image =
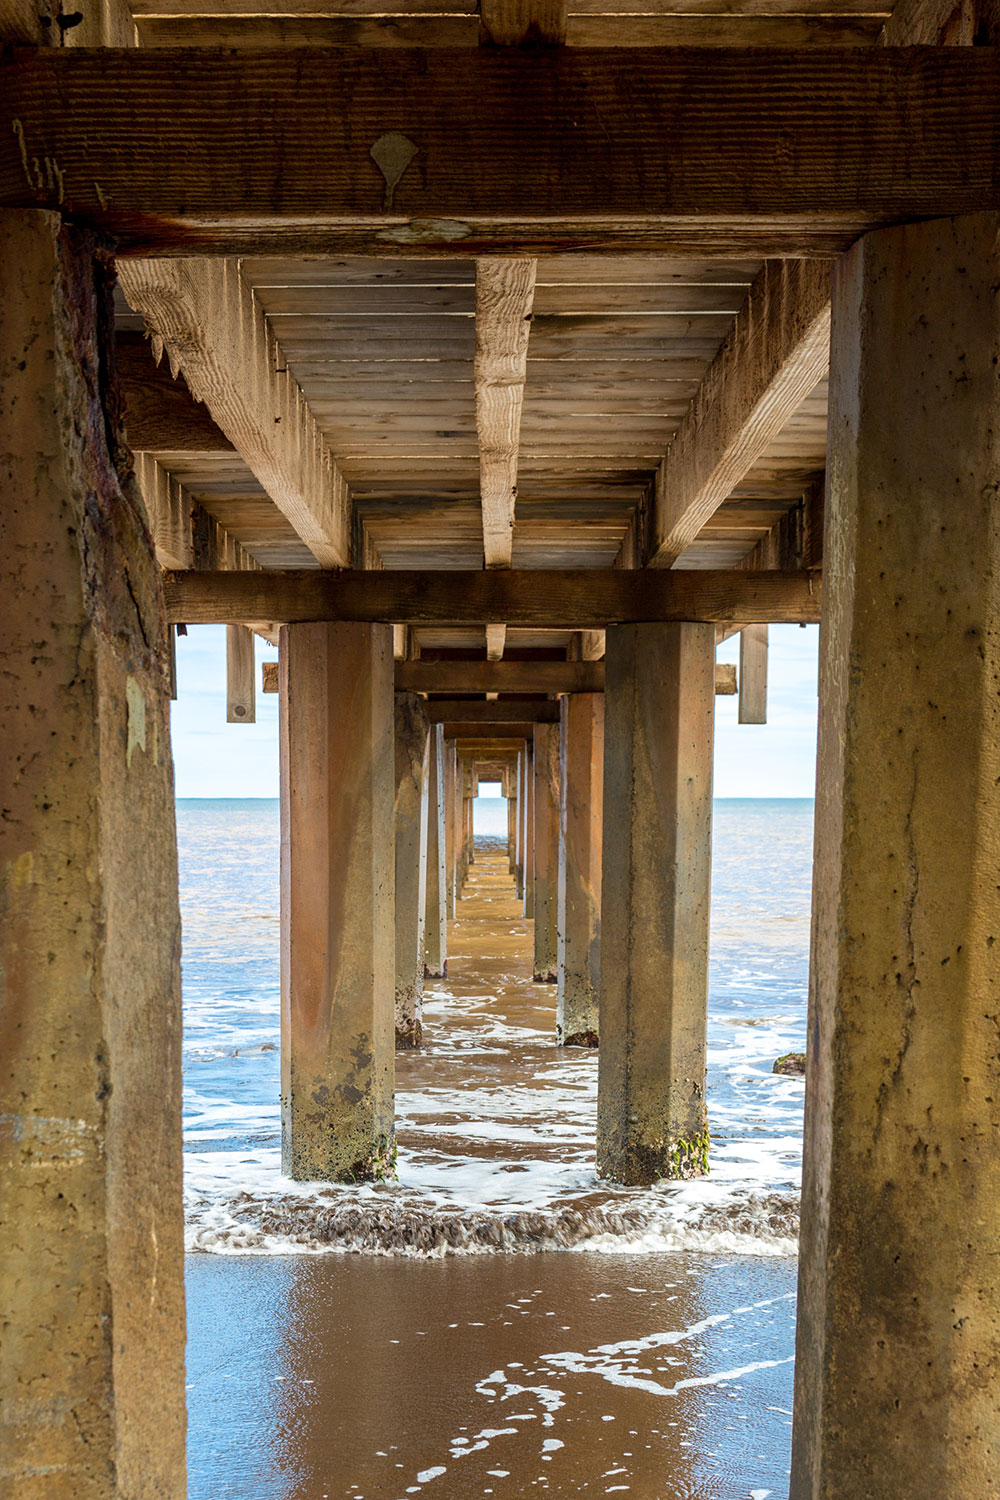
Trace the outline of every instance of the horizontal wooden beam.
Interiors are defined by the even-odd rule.
[[[500,617],[519,627],[561,629],[602,627],[615,622],[692,621],[766,623],[808,623],[820,620],[820,577],[802,572],[689,571],[603,570],[366,571],[266,571],[254,574],[176,572],[164,574],[165,597],[169,620],[187,623],[252,623],[263,620],[285,623],[326,620],[472,626]]]
[[[533,733],[533,723],[523,723],[498,726],[473,726],[458,724],[444,726],[444,735],[447,740],[454,740],[459,755],[472,759],[482,759],[488,756],[492,760],[502,755],[515,755],[526,740],[531,741]]]
[[[272,51],[11,49],[0,69],[0,207],[49,207],[115,236],[121,254],[527,254],[560,250],[750,253],[780,256],[835,254],[875,225],[1000,208],[1000,58],[995,48],[677,49],[279,50]]]
[[[604,662],[468,662],[445,662],[397,661],[395,668],[395,690],[467,692],[487,691],[564,693],[577,692],[600,692],[604,690]],[[718,663],[716,667],[716,695],[734,695],[737,691],[737,676],[735,664]],[[278,662],[263,662],[262,667],[262,692],[278,693]],[[493,710],[497,705],[492,703],[475,706]]]
[[[431,699],[424,704],[430,723],[474,725],[490,724],[496,726],[514,723],[554,723],[559,721],[560,709],[558,700],[528,699],[494,700]]]
[[[414,691],[458,694],[487,692],[520,693],[602,692],[604,685],[604,661],[598,661],[513,661],[508,659],[500,662],[486,661],[405,661],[396,664],[396,688]]]

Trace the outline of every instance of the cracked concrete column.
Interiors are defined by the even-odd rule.
[[[396,961],[395,1012],[396,1049],[406,1049],[421,1045],[424,964],[424,927],[428,869],[427,862],[429,725],[423,698],[414,692],[395,692],[395,925]]]
[[[395,962],[393,797],[394,767],[392,634],[388,625],[307,623],[284,626],[281,633],[282,951],[282,1170],[298,1180],[365,1180],[386,1175],[393,1161],[394,1009]]]
[[[535,724],[533,728],[533,748],[534,910],[534,952],[533,975],[536,980],[555,982],[557,977],[558,949],[559,785],[559,726],[555,724]]]
[[[104,248],[46,211],[0,211],[0,447],[0,598],[4,599],[0,723],[4,776],[0,829],[0,1245],[0,1491],[19,1500],[182,1500],[186,1493],[180,1039],[180,935],[168,705],[168,635],[146,518],[119,430],[113,359],[112,277]]]
[[[444,775],[444,725],[433,725],[430,731],[428,790],[426,874],[426,911],[424,935],[424,964],[426,977],[444,977],[447,972],[447,922]]]
[[[664,1177],[690,1177],[707,1171],[708,1140],[705,1091],[715,660],[715,628],[708,623],[618,625],[607,630],[599,1077],[597,1163],[600,1174],[627,1184],[648,1184]]]
[[[601,917],[601,878],[604,754],[604,695],[600,693],[565,694],[561,700],[560,835],[558,891],[558,964],[556,1026],[557,1044],[570,1046],[597,1046],[599,1025]]]
[[[792,1500],[830,1500],[849,1495],[977,1500],[995,1490],[1000,1466],[1000,852],[998,644],[1000,640],[1000,215],[934,221],[869,234],[837,265],[834,281],[813,933],[792,1481]]]

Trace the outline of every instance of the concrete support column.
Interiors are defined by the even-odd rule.
[[[457,766],[457,754],[454,742],[444,741],[445,850],[446,878],[446,915],[449,920],[455,918],[457,850],[456,788]]]
[[[604,697],[602,693],[566,694],[561,701],[560,828],[558,895],[558,980],[556,1024],[557,1044],[570,1046],[597,1046],[599,1025],[601,918],[601,878],[604,754]]]
[[[705,1078],[715,664],[715,626],[691,623],[616,626],[607,630],[599,1080],[597,1162],[600,1174],[626,1184],[648,1184],[664,1177],[690,1177],[707,1171],[708,1139],[705,1100]]]
[[[534,793],[533,740],[527,740],[525,744],[524,767],[524,805],[522,826],[524,855],[523,870],[523,893],[524,915],[526,919],[533,920],[535,907],[534,832]]]
[[[1000,215],[983,214],[870,233],[837,265],[834,286],[813,934],[792,1488],[794,1500],[857,1496],[978,1500],[996,1487],[1000,1463],[1000,972],[997,957],[1000,934],[1000,698],[997,691],[1000,555]]]
[[[559,785],[559,726],[554,724],[536,724],[533,729],[533,771],[534,787],[533,808],[534,842],[534,979],[555,982],[557,977],[558,951]]]
[[[142,502],[118,430],[111,282],[104,249],[48,212],[2,210],[0,219],[0,443],[3,627],[0,720],[4,783],[0,838],[0,1365],[0,1490],[12,1500],[182,1500],[186,1493],[180,1039],[180,935],[168,705],[168,635]]]
[[[298,1180],[366,1180],[390,1174],[393,1160],[394,1012],[395,957],[393,797],[394,767],[392,627],[352,623],[308,623],[283,627],[281,634],[282,864],[282,1170]]]
[[[420,1046],[424,964],[424,931],[427,877],[428,784],[429,725],[423,698],[412,692],[395,693],[395,926],[396,940],[395,1029],[397,1050]]]
[[[431,726],[428,784],[426,879],[426,911],[424,935],[424,964],[426,977],[444,977],[447,972],[447,887],[445,850],[444,731],[442,725]]]

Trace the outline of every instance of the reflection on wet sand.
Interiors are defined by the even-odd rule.
[[[189,1257],[191,1500],[302,1500],[428,1497],[630,1494],[648,1500],[726,1500],[787,1494],[795,1262],[783,1257],[664,1253],[663,1222],[677,1223],[671,1188],[648,1195],[597,1184],[593,1176],[594,1054],[554,1048],[554,986],[530,982],[530,930],[513,898],[504,860],[481,849],[451,934],[448,981],[428,990],[423,1051],[399,1056],[397,1107],[405,1179],[402,1186],[253,1200],[254,1225],[272,1235],[269,1255]],[[274,1255],[293,1233],[318,1249],[339,1243],[327,1226],[340,1216],[339,1244],[360,1248],[375,1232],[399,1236],[402,1255]],[[548,1247],[545,1254],[440,1254],[451,1233],[471,1251]],[[584,1255],[550,1247],[577,1241],[583,1224],[589,1245],[617,1251]],[[655,1244],[648,1254],[623,1253],[623,1244]],[[712,1209],[701,1200],[699,1225]]]

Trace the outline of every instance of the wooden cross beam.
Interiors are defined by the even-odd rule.
[[[454,693],[489,691],[547,693],[604,692],[604,662],[503,662],[500,671],[495,670],[500,664],[488,661],[435,663],[429,662],[398,661],[395,666],[395,689],[423,692],[443,691]],[[735,664],[718,663],[716,667],[716,695],[734,695],[737,691],[737,674]],[[262,690],[265,694],[279,692],[278,662],[266,661],[262,663]],[[498,705],[494,702],[475,706],[490,710]]]
[[[498,726],[511,723],[558,723],[560,715],[558,700],[516,698],[494,701],[463,699],[429,699],[425,706],[430,723]]]
[[[1000,55],[991,47],[904,49],[478,49],[464,51],[317,49],[298,51],[11,49],[0,68],[0,206],[50,208],[116,238],[120,255],[361,254],[533,255],[573,248],[593,251],[830,256],[876,225],[1000,208]],[[387,138],[405,145],[406,160],[383,149]]]
[[[454,570],[342,572],[298,570],[251,573],[173,572],[163,576],[168,620],[183,623],[238,623],[346,620],[427,625],[475,626],[499,617],[521,628],[574,629],[603,627],[613,623],[651,621],[709,621],[717,623],[814,623],[820,619],[821,586],[818,575],[802,572],[603,570]]]

